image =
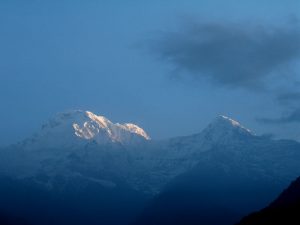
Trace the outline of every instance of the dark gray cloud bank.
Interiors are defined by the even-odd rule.
[[[288,24],[282,27],[262,26],[251,26],[247,24],[242,25],[227,23],[186,23],[184,27],[175,32],[166,32],[157,40],[153,42],[151,46],[153,51],[162,59],[174,65],[177,70],[185,72],[194,78],[207,78],[215,84],[231,88],[237,88],[252,89],[263,88],[267,85],[265,79],[280,76],[279,71],[283,71],[300,57],[300,29],[298,25]]]
[[[296,23],[287,23],[281,26],[267,25],[254,26],[246,23],[242,24],[225,23],[198,23],[193,21],[187,23],[175,32],[164,32],[160,37],[151,43],[151,49],[161,60],[166,61],[175,67],[181,77],[188,76],[199,80],[206,79],[216,85],[232,89],[236,88],[250,90],[254,91],[259,90],[271,90],[273,97],[286,113],[274,119],[266,118],[260,118],[256,121],[263,124],[282,124],[287,123],[300,122],[300,93],[294,88],[290,89],[285,87],[287,81],[289,86],[297,80],[297,73],[295,69],[300,57],[300,26]],[[277,90],[284,89],[289,90],[285,93]],[[272,86],[277,86],[277,88],[272,90]],[[278,85],[283,87],[278,89]]]

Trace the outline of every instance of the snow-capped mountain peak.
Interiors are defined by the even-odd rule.
[[[222,124],[226,124],[231,126],[242,130],[249,133],[253,134],[251,130],[245,127],[238,122],[228,117],[223,115],[219,115],[215,120],[214,123]]]
[[[207,128],[213,129],[216,130],[233,129],[240,130],[241,132],[245,132],[253,135],[253,132],[249,129],[240,124],[239,122],[228,117],[223,115],[220,115],[212,121],[208,126]]]
[[[135,124],[127,123],[124,124],[114,123],[105,117],[97,115],[89,111],[75,110],[57,114],[54,118],[50,119],[47,123],[43,125],[41,131],[37,133],[34,137],[25,141],[27,146],[34,147],[34,148],[43,147],[56,148],[81,146],[81,145],[90,141],[94,141],[100,144],[112,143],[129,144],[134,144],[146,140],[150,140],[149,135],[141,128]]]
[[[240,136],[238,137],[247,136],[255,136],[255,134],[250,130],[245,127],[238,122],[228,117],[223,115],[220,115],[212,121],[202,132],[202,133],[212,141],[217,142],[222,140],[222,142],[226,142],[232,140],[234,140],[232,136]]]

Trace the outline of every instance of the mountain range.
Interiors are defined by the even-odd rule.
[[[31,224],[105,224],[196,224],[223,225],[236,223],[244,216],[263,207],[269,203],[293,180],[300,175],[300,143],[290,140],[273,140],[267,137],[257,135],[236,121],[225,116],[219,116],[202,131],[193,135],[162,140],[154,140],[140,127],[131,123],[120,124],[112,122],[103,116],[98,116],[88,111],[75,110],[58,114],[44,124],[39,132],[19,143],[0,150],[0,196],[3,201],[0,204],[0,211],[23,218]]]

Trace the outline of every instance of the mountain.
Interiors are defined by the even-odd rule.
[[[185,224],[188,218],[190,223],[211,224],[229,224],[237,221],[245,215],[264,206],[278,195],[283,188],[300,174],[300,144],[294,141],[284,140],[277,141],[259,136],[232,119],[225,116],[219,116],[202,131],[193,135],[162,140],[152,140],[144,130],[136,125],[113,123],[107,118],[85,111],[75,110],[57,115],[44,125],[34,136],[0,151],[0,197],[4,200],[0,202],[0,210],[17,215],[33,224],[47,225],[52,223],[59,224],[130,224]]]
[[[252,214],[248,216],[241,220],[242,221],[236,225],[270,225],[274,224],[295,225],[300,224],[300,220],[299,216],[300,210],[300,177],[292,182],[288,188],[282,192],[280,196],[267,207],[260,211]]]
[[[88,111],[76,110],[64,113],[60,113],[43,125],[40,131],[31,137],[17,144],[4,149],[0,153],[0,173],[12,177],[23,179],[36,179],[38,183],[43,183],[47,188],[51,188],[57,175],[63,176],[67,180],[75,178],[86,179],[101,184],[106,187],[113,187],[116,185],[114,181],[126,180],[136,168],[132,162],[136,156],[136,151],[150,141],[148,134],[141,128],[134,124],[130,123],[121,124],[112,122],[103,116],[98,116]],[[41,182],[37,178],[42,176],[48,179]],[[131,179],[134,185],[135,179]]]
[[[101,224],[111,225],[128,223],[141,209],[149,197],[132,186],[126,179],[133,168],[130,155],[134,148],[151,139],[139,126],[130,123],[122,124],[114,123],[102,116],[97,116],[91,112],[75,110],[65,113],[60,113],[46,123],[34,136],[0,151],[0,210],[16,217],[24,218],[32,224],[41,224],[45,225],[56,224]]]
[[[258,136],[231,119],[222,116],[218,118],[200,133],[192,136],[169,140],[174,147],[170,148],[175,153],[184,151],[181,160],[190,162],[191,158],[195,162],[193,166],[169,181],[160,192],[148,205],[134,224],[139,225],[166,225],[170,224],[175,225],[194,224],[225,225],[234,224],[250,212],[261,208],[275,198],[289,182],[297,177],[300,171],[300,146],[298,142],[283,140],[278,141]]]
[[[146,140],[150,140],[150,138],[144,130],[136,125],[131,123],[120,124],[118,123],[113,123],[103,116],[98,116],[88,111],[74,110],[72,111],[58,114],[43,125],[41,130],[31,138],[27,139],[21,143],[22,147],[30,149],[36,148],[35,149],[47,147],[48,148],[66,148],[82,146],[87,143],[93,141],[99,144],[113,143],[126,144],[134,144]]]

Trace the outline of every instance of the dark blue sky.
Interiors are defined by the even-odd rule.
[[[266,133],[273,134],[278,137],[300,138],[299,78],[300,34],[298,19],[300,0],[257,0],[247,1],[195,0],[181,1],[177,0],[151,1],[130,0],[126,1],[80,1],[76,0],[46,1],[27,1],[1,0],[0,5],[0,80],[1,126],[0,145],[6,145],[26,137],[38,130],[42,123],[55,113],[72,109],[90,110],[97,114],[103,115],[115,122],[132,122],[141,126],[155,139],[191,134],[199,131],[218,114],[224,114],[240,121],[246,126],[260,134]]]

